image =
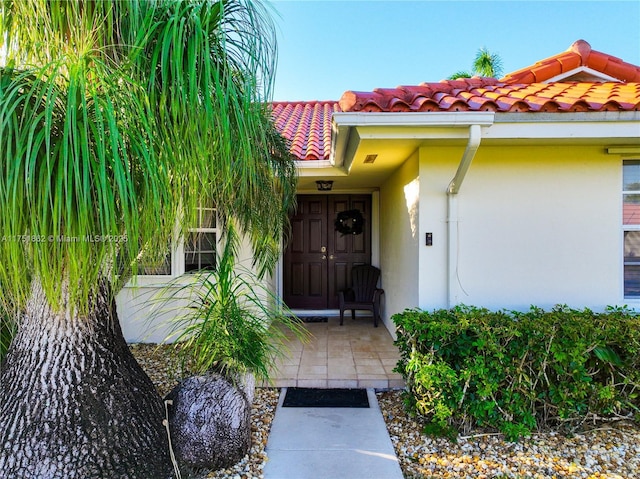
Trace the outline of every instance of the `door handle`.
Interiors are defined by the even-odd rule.
[[[325,256],[324,254],[322,257],[322,260],[326,260],[327,258],[326,254]]]
[[[332,254],[332,255],[329,256],[329,259],[332,260],[336,257]]]

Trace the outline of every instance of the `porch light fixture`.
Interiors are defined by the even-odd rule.
[[[328,191],[332,190],[333,182],[332,180],[317,180],[316,183],[318,192],[319,191]]]

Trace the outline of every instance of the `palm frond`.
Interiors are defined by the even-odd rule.
[[[0,280],[18,289],[17,302],[27,294],[30,272],[39,278],[50,297],[59,297],[62,279],[68,279],[71,296],[86,298],[100,276],[106,275],[115,280],[114,258],[134,266],[139,252],[138,243],[127,239],[146,235],[145,241],[154,243],[171,232],[175,213],[166,206],[170,183],[168,173],[150,145],[153,138],[153,125],[144,93],[138,85],[127,83],[121,74],[111,75],[108,70],[101,71],[100,58],[91,58],[92,67],[88,67],[88,58],[65,57],[53,63],[22,72],[2,72],[3,95],[0,99],[0,148],[4,166],[0,170],[0,208],[7,212],[0,221],[3,233],[10,239],[0,246],[3,262],[13,267],[1,273]],[[157,234],[141,235],[152,228]]]
[[[11,304],[0,303],[0,366],[1,366],[11,344],[16,332],[19,319],[18,318],[19,313]]]
[[[467,71],[462,71],[462,70],[454,73],[447,78],[447,79],[452,80],[454,80],[462,78],[470,78],[474,75],[473,74]]]
[[[500,56],[497,54],[492,54],[486,47],[482,47],[478,51],[474,60],[473,66],[476,73],[481,76],[486,77],[496,78],[502,75],[502,62]]]

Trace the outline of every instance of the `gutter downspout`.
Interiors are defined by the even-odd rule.
[[[480,124],[472,124],[469,128],[469,135],[468,142],[455,175],[448,186],[447,193],[447,207],[448,243],[447,247],[448,261],[448,285],[447,296],[448,307],[451,308],[459,302],[457,284],[458,258],[458,225],[459,221],[458,206],[458,194],[467,172],[473,160],[480,145],[482,136]]]

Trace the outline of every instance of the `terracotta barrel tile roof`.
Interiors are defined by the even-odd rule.
[[[422,97],[420,98],[416,98],[411,105],[412,111],[427,112],[440,111],[439,106],[436,102],[429,98]]]
[[[272,104],[274,120],[277,128],[289,142],[291,152],[300,160],[328,160],[331,149],[331,119],[334,112],[373,112],[494,111],[499,113],[534,112],[640,111],[640,67],[625,62],[618,58],[592,50],[587,42],[579,40],[566,51],[538,62],[534,65],[509,74],[501,79],[475,77],[391,88],[382,88],[369,92],[346,91],[339,101],[287,102],[276,102]]]
[[[494,79],[490,79],[482,88],[470,88],[466,89],[450,88],[449,81],[444,81],[439,84],[422,84],[425,90],[407,101],[405,88],[378,90],[363,93],[350,91],[345,93],[339,102],[341,110],[349,112],[366,111],[431,111],[423,107],[426,103],[432,106],[437,105],[439,111],[492,111],[503,112],[542,111],[596,111],[609,102],[616,101],[622,110],[638,110],[637,106],[640,101],[640,84],[627,84],[628,89],[620,90],[620,84],[611,82],[607,83],[543,83],[521,84],[496,83]],[[549,104],[545,109],[540,106]]]
[[[288,142],[290,151],[295,157],[301,160],[322,160],[328,158],[331,150],[331,119],[334,111],[340,111],[338,104],[333,101],[313,101],[309,102],[272,102],[272,117],[277,128]]]
[[[506,83],[522,83],[543,82],[562,74],[567,73],[581,66],[590,68],[601,73],[608,75],[624,82],[640,82],[640,67],[627,63],[620,59],[604,53],[592,50],[590,44],[583,40],[578,40],[571,45],[567,51],[540,61],[534,65],[511,73],[500,79]]]
[[[509,74],[500,80],[477,77],[443,81],[436,83],[423,83],[417,86],[400,86],[394,89],[377,89],[372,92],[361,92],[347,91],[339,101],[342,111],[430,111],[437,103],[439,111],[477,111],[492,110],[500,112],[529,111],[595,111],[606,105],[612,106],[615,100],[622,110],[635,110],[640,99],[638,84],[640,80],[640,67],[625,62],[618,58],[592,50],[589,44],[583,40],[578,40],[565,52],[540,61],[534,65]],[[581,66],[624,83],[608,82],[604,83],[567,81],[544,83],[552,78],[571,74]],[[494,91],[501,95],[490,93]]]

